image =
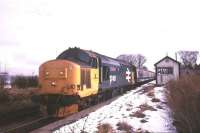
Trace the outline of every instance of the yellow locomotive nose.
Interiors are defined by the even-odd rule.
[[[76,64],[66,60],[53,60],[43,64],[40,66],[39,75],[39,80],[41,88],[40,90],[40,94],[59,94],[72,95],[76,95],[77,91],[78,88],[79,90],[80,82],[80,66]]]
[[[78,100],[77,93],[78,95],[78,90],[80,90],[80,66],[70,61],[66,60],[53,60],[45,63],[40,66],[39,71],[39,77],[40,89],[37,96],[33,97],[32,100],[36,102],[38,102],[46,106],[47,107],[47,111],[49,115],[53,115],[58,117],[62,117],[78,111],[78,106],[77,102]]]

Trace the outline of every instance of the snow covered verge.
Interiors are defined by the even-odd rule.
[[[132,132],[151,132],[176,133],[176,129],[172,124],[172,120],[170,115],[170,111],[166,104],[165,100],[166,101],[164,93],[164,87],[155,87],[153,82],[147,84],[137,88],[134,90],[128,92],[114,101],[110,104],[103,107],[94,112],[90,113],[88,116],[68,125],[66,125],[54,131],[54,133],[68,133],[72,132],[75,133],[86,132],[91,133],[99,131],[102,128],[110,128],[109,132],[121,132],[125,131]]]

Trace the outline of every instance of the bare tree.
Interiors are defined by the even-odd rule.
[[[146,57],[140,54],[132,55],[134,54],[128,54],[130,55],[126,54],[121,54],[123,55],[120,55],[116,58],[118,59],[126,61],[134,65],[138,68],[142,68],[143,66],[146,61]]]
[[[196,64],[199,52],[197,51],[179,51],[178,53],[180,57],[182,62],[184,65],[184,66],[189,67],[194,67]]]
[[[138,62],[137,66],[140,68],[142,68],[144,64],[146,61],[146,57],[140,54],[138,54],[137,57]]]

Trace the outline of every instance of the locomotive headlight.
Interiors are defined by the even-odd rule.
[[[49,74],[48,70],[45,74],[47,77]]]
[[[51,82],[52,87],[53,86],[56,86],[56,83],[55,82]]]
[[[64,75],[64,72],[62,71],[61,70],[60,75]]]

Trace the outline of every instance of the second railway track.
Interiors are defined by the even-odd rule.
[[[59,119],[55,118],[54,118],[50,116],[46,116],[48,117],[43,117],[27,122],[21,123],[18,125],[16,125],[12,127],[8,127],[2,130],[1,132],[6,133],[26,133],[38,128],[42,127],[40,126],[46,126],[44,125],[50,124],[50,123],[55,121]]]

